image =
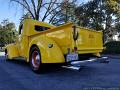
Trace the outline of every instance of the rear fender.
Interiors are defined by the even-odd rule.
[[[32,40],[31,41],[29,48],[29,53],[30,52],[31,47],[34,45],[36,45],[40,50],[41,58],[41,62],[44,63],[64,63],[65,61],[64,56],[61,50],[58,45],[54,42],[55,41],[47,37],[42,35],[42,36],[37,37]],[[29,58],[27,61],[29,62]],[[29,54],[28,52],[28,56]]]

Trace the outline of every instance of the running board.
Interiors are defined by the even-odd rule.
[[[70,64],[74,66],[83,66],[88,64],[97,63],[109,63],[110,61],[109,62],[108,57],[103,57],[99,58],[92,58],[88,60],[80,61],[71,61]]]

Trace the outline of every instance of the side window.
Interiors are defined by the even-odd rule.
[[[21,35],[23,31],[23,25],[24,24],[20,25],[19,30],[19,35]]]
[[[51,28],[47,27],[35,25],[35,30],[38,31],[44,31],[49,29]]]

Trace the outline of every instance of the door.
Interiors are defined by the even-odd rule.
[[[20,25],[19,30],[18,41],[18,45],[19,53],[21,57],[27,58],[28,48],[28,36],[25,34],[24,29],[24,25],[22,25],[24,24]]]

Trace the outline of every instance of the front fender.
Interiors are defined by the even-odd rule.
[[[5,49],[7,50],[8,58],[9,59],[13,59],[14,57],[18,57],[19,55],[19,53],[16,45],[14,44],[10,44],[6,46]]]
[[[29,46],[29,50],[30,52],[30,47],[31,49],[32,45],[37,45],[40,50],[41,55],[41,59],[42,63],[64,63],[65,61],[64,55],[63,54],[61,50],[58,45],[54,42],[55,41],[47,37],[42,35],[42,36],[37,37],[32,40],[31,41]],[[49,44],[53,44],[53,47],[51,48],[49,48]]]

